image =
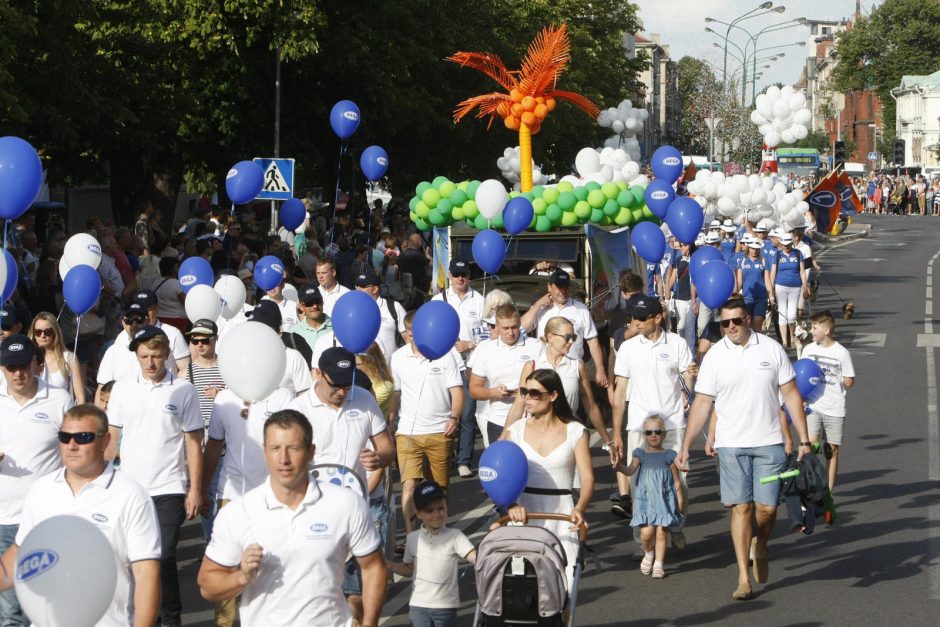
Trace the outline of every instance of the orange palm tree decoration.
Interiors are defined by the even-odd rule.
[[[532,187],[531,135],[539,132],[541,124],[555,107],[558,99],[570,101],[594,119],[599,115],[599,108],[588,99],[576,93],[554,89],[570,58],[570,45],[566,23],[557,28],[553,26],[544,28],[530,44],[523,60],[521,70],[510,71],[496,54],[484,52],[459,52],[446,59],[482,72],[496,81],[505,91],[476,96],[459,103],[454,113],[455,124],[476,108],[478,118],[490,117],[488,129],[496,115],[502,117],[505,127],[519,132],[521,191],[529,191]]]

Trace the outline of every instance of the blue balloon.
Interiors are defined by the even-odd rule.
[[[803,358],[798,360],[794,364],[794,369],[796,373],[796,383],[799,391],[804,400],[811,402],[815,400],[823,392],[825,380],[824,374],[816,361],[808,358]]]
[[[385,150],[378,146],[374,145],[365,149],[360,158],[360,166],[363,173],[368,180],[372,181],[376,181],[382,178],[386,173],[388,166],[388,156]]]
[[[527,198],[523,196],[516,196],[508,201],[503,210],[503,218],[504,228],[513,236],[518,235],[530,227],[534,216],[534,210],[532,202]]]
[[[645,191],[645,203],[652,213],[661,219],[665,218],[669,207],[672,202],[676,197],[676,193],[671,184],[663,179],[655,179],[650,182]]]
[[[412,328],[412,333],[415,344],[422,355],[431,360],[439,359],[448,353],[454,346],[459,337],[460,321],[455,309],[445,302],[432,300],[422,305],[417,311],[413,319]]]
[[[360,121],[360,111],[357,105],[353,102],[349,100],[341,100],[334,105],[330,113],[330,124],[335,134],[342,139],[347,139],[354,134],[358,128]]]
[[[710,260],[698,270],[695,286],[699,297],[704,305],[715,310],[726,302],[733,292],[735,285],[735,279],[733,271],[723,260]]]
[[[496,274],[500,268],[504,259],[506,246],[505,242],[500,234],[491,229],[485,229],[478,232],[474,238],[472,244],[472,253],[474,260],[481,269],[490,274]]]
[[[650,162],[655,177],[659,179],[664,179],[670,184],[675,183],[681,175],[683,171],[682,153],[674,147],[666,145],[667,146],[661,146],[654,151]]]
[[[490,444],[484,451],[480,459],[478,473],[483,488],[498,507],[507,507],[516,502],[526,486],[529,472],[528,461],[522,449],[512,441],[500,440]]]
[[[254,270],[254,283],[261,289],[265,291],[273,289],[279,285],[284,279],[285,272],[283,263],[280,258],[271,255],[260,258],[256,264]]]
[[[285,229],[292,231],[298,228],[306,220],[306,208],[301,200],[294,198],[290,198],[282,204],[279,210],[279,216],[281,224]]]
[[[707,263],[713,260],[718,260],[724,262],[724,258],[719,249],[712,246],[702,246],[692,254],[689,267],[691,281],[698,287],[697,277],[700,269]]]
[[[209,263],[203,257],[195,256],[184,260],[180,266],[178,273],[178,279],[180,287],[185,294],[196,285],[209,285],[210,287],[214,285],[214,273]]]
[[[639,256],[651,263],[657,263],[661,261],[665,252],[666,240],[662,230],[652,222],[641,222],[634,227],[632,233],[632,243]]]
[[[669,207],[665,220],[675,238],[684,244],[693,244],[702,228],[704,219],[702,207],[692,198],[684,196],[680,196],[675,198]]]
[[[354,353],[364,353],[377,337],[381,321],[381,315],[376,301],[366,292],[357,290],[344,294],[337,300],[330,318],[335,336],[344,348]]]
[[[31,205],[39,192],[42,182],[42,164],[34,147],[21,138],[13,136],[0,137],[0,191],[0,218],[10,220],[20,217]]]
[[[79,265],[69,269],[63,282],[63,293],[66,303],[73,312],[78,315],[83,315],[93,307],[98,299],[102,285],[101,280],[96,270],[87,265]]]
[[[6,303],[12,295],[18,284],[18,267],[13,255],[7,250],[3,250],[7,270],[7,274],[5,283],[3,287],[2,298],[2,303]]]
[[[245,204],[255,199],[262,189],[264,184],[264,170],[255,162],[246,160],[238,162],[228,171],[225,184],[228,197],[235,204]]]

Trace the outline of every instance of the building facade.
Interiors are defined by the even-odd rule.
[[[891,90],[891,95],[896,101],[896,137],[905,141],[905,166],[936,167],[940,165],[937,153],[940,142],[940,71],[925,76],[911,75],[903,76],[898,87]]]
[[[659,146],[676,142],[679,137],[681,118],[681,103],[678,85],[678,74],[676,62],[670,58],[668,45],[661,45],[659,34],[637,34],[634,38],[634,45],[637,52],[644,50],[649,59],[649,67],[640,74],[639,79],[640,87],[637,92],[635,101],[648,110],[649,117],[644,128],[643,136],[637,138],[640,142],[643,161],[648,160],[653,151]]]

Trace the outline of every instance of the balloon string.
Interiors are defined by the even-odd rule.
[[[3,232],[3,253],[5,256],[7,249],[7,242],[8,232],[10,225],[11,220],[7,219],[4,223]],[[8,275],[10,271],[8,267],[7,271]],[[5,305],[6,303],[5,299],[2,304]],[[0,290],[1,289],[6,286],[0,286]]]
[[[342,167],[342,160],[348,147],[348,141],[344,139],[341,143],[340,151],[337,169],[336,183],[334,197],[334,207],[331,228],[330,244],[334,243],[336,228],[336,217],[338,206],[338,202],[340,191],[340,187]]]
[[[76,328],[73,346],[73,354],[75,357],[76,363],[78,363],[77,350],[81,322],[83,317],[79,314],[76,318]],[[70,400],[74,403],[74,392],[73,377],[74,375],[69,368],[68,388],[70,396]]]

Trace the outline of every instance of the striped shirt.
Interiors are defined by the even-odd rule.
[[[221,375],[218,365],[207,367],[203,367],[191,362],[188,367],[188,377],[193,386],[195,387],[200,407],[200,413],[204,421],[205,427],[208,428],[213,408],[214,399],[207,397],[205,391],[207,387],[215,387],[221,390],[226,387]]]

